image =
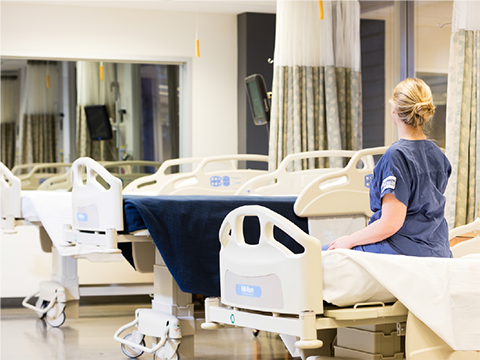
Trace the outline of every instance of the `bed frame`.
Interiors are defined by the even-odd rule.
[[[114,339],[122,343],[122,348],[125,354],[131,357],[135,357],[139,356],[144,352],[157,354],[163,349],[175,359],[177,355],[175,354],[180,338],[170,339],[174,342],[165,348],[161,347],[163,343],[169,344],[167,339],[162,338],[159,334],[160,330],[153,331],[154,325],[146,314],[153,310],[142,309],[140,313],[136,312],[136,319],[130,323],[120,328],[114,335]],[[193,356],[193,346],[188,343],[185,344],[185,340],[192,342],[193,338],[185,338],[185,331],[191,331],[192,327],[191,323],[185,322],[185,317],[181,314],[177,315],[177,311],[182,308],[187,308],[184,301],[192,296],[181,292],[165,266],[161,267],[157,265],[155,268],[155,284],[160,294],[155,293],[155,298],[153,302],[153,308],[162,310],[166,316],[174,315],[179,321],[179,325],[182,330],[182,346],[179,350],[189,357]],[[355,169],[360,159],[363,159],[363,167],[366,173],[371,173],[373,169],[373,163],[372,154],[382,154],[387,148],[375,148],[377,149],[362,150],[360,154],[347,152],[328,152],[328,155],[339,154],[354,158],[351,161],[355,162]],[[161,338],[160,342],[154,343],[152,347],[145,347],[143,343],[145,335],[154,337]],[[301,184],[303,171],[299,171],[291,180],[297,184]],[[165,304],[156,301],[158,294],[158,299],[173,301],[171,305],[171,310],[165,308]],[[135,326],[137,327],[133,332],[122,339],[121,334],[128,329]],[[292,158],[309,158],[311,154],[301,154]],[[368,204],[368,189],[366,195],[363,201]],[[291,162],[292,157],[285,160],[287,163]],[[156,355],[163,359],[164,353]],[[315,153],[313,157],[318,157],[321,153]],[[193,312],[189,312],[189,317],[193,316]],[[162,260],[161,259],[157,250],[158,260]],[[259,175],[265,178],[270,175]],[[254,178],[248,182],[254,182],[256,178]],[[320,171],[326,172],[330,171],[328,169]],[[186,349],[192,351],[184,352]],[[283,170],[287,166],[282,166]],[[278,180],[282,182],[283,178]]]
[[[94,252],[83,251],[80,255],[73,257],[60,255],[39,221],[32,220],[34,225],[39,226],[42,249],[46,252],[52,252],[53,263],[51,281],[40,282],[40,290],[22,300],[23,306],[34,311],[51,326],[60,327],[67,317],[77,318],[80,292],[91,291],[84,288],[80,289],[77,271],[77,258],[86,258],[92,261],[125,261],[117,246],[118,242],[131,242],[137,273],[152,273],[155,260],[155,246],[146,233],[124,235],[118,238],[117,231],[123,231],[122,187],[123,181],[118,175],[109,173],[105,167],[89,158],[82,158],[73,163],[68,173],[48,182],[49,189],[72,187],[72,182],[76,185],[72,193],[72,201],[76,206],[74,211],[73,226],[65,226],[65,242],[59,245],[71,247],[77,244],[81,247],[87,245],[95,246]],[[154,293],[153,287],[148,283],[141,286],[108,286],[108,292],[113,295]],[[134,166],[156,166],[156,163],[145,161],[127,161],[125,162],[107,162],[106,168],[122,168],[127,177],[136,176],[131,170]],[[161,166],[165,174],[173,167],[182,165],[186,171],[200,162],[199,158],[168,160]],[[174,173],[164,176],[169,180],[184,173]],[[91,290],[97,294],[102,290],[97,287]],[[31,298],[37,298],[36,303],[32,305]],[[20,203],[20,191],[16,197]],[[83,230],[78,232],[76,226]]]
[[[275,171],[264,175],[255,177],[246,183],[237,191],[236,195],[264,195],[268,196],[289,195],[299,195],[305,187],[318,177],[322,175],[340,170],[345,166],[338,166],[319,168],[304,169],[300,170],[295,169],[295,164],[299,163],[303,165],[305,162],[312,166],[319,159],[328,159],[331,163],[335,165],[346,162],[356,155],[358,151],[342,150],[323,150],[319,151],[315,151],[292,154],[286,156]],[[365,155],[360,166],[369,169],[373,169],[374,165],[373,155]],[[374,154],[381,153],[377,149]],[[333,159],[339,160],[341,161],[333,161]]]
[[[181,337],[182,341],[181,351],[188,356],[193,356],[193,338],[195,327],[191,294],[181,292],[165,265],[147,231],[141,231],[134,234],[118,234],[124,229],[123,218],[122,191],[117,180],[92,159],[83,158],[78,160],[72,165],[73,189],[73,212],[74,216],[72,229],[66,231],[66,241],[77,244],[95,244],[107,252],[116,252],[118,242],[131,242],[133,247],[133,257],[137,269],[145,271],[154,271],[155,287],[152,309],[138,309],[134,321],[120,328],[113,338],[122,344],[122,350],[127,356],[134,357],[144,352],[153,353],[161,359],[169,359],[178,355],[177,350]],[[191,164],[199,159],[170,161],[159,169],[156,174],[135,180],[125,189],[124,193],[140,195],[165,194],[233,194],[243,182],[255,176],[266,173],[265,171],[236,168],[238,161],[268,161],[267,156],[249,155],[232,155],[203,159],[191,172],[175,174],[167,174],[167,167]],[[227,164],[227,170],[206,171],[208,165]],[[153,344],[150,348],[142,345],[144,336],[152,336]],[[119,335],[125,330],[135,326],[137,329],[123,338]],[[218,180],[225,177],[235,180],[228,184],[224,182],[218,187]],[[82,168],[86,168],[87,175],[85,185],[81,176]],[[99,183],[99,179],[109,185],[107,189]],[[158,325],[168,323],[168,326]]]
[[[159,253],[155,250],[155,295],[152,305],[153,309],[138,309],[135,320],[119,329],[115,335],[115,340],[121,342],[123,351],[129,356],[139,356],[142,352],[154,353],[162,359],[166,352],[176,357],[179,338],[170,336],[170,327],[158,327],[159,317],[173,326],[179,325],[182,333],[182,346],[180,350],[188,357],[193,355],[193,336],[195,332],[191,295],[181,292],[162,260]],[[72,168],[74,180],[74,196],[79,202],[74,211],[74,228],[66,231],[66,239],[72,243],[83,244],[95,244],[103,249],[105,253],[116,253],[116,243],[124,241],[132,242],[134,246],[134,259],[136,245],[154,246],[146,231],[135,234],[118,235],[118,231],[123,230],[122,206],[112,206],[109,211],[99,210],[101,205],[90,206],[87,198],[99,203],[121,204],[121,194],[120,185],[109,172],[104,172],[98,164],[88,159],[79,159]],[[228,175],[221,171],[205,172],[205,168],[213,160],[205,160],[189,174],[180,174],[165,181],[168,186],[164,186],[162,192],[167,193],[200,194],[211,193],[212,176],[214,185],[218,185],[218,179]],[[151,193],[153,181],[160,182],[165,178],[166,172],[158,170],[157,174],[133,181],[124,191],[132,194]],[[355,154],[349,164],[356,163],[349,167],[357,169],[357,164],[362,157],[383,153],[385,148],[375,149],[363,150],[360,155]],[[246,180],[261,173],[257,171],[230,169],[236,173],[230,177],[245,174],[242,178]],[[142,342],[145,336],[151,336],[155,339],[152,347],[145,347]],[[135,325],[137,330],[122,339],[120,335],[123,331]],[[152,268],[152,261],[143,259],[135,262],[141,264],[145,269]],[[365,176],[371,174],[373,166],[364,160]],[[80,176],[82,167],[86,167],[87,179],[86,185]],[[335,182],[337,187],[349,186],[348,181]],[[99,178],[110,185],[108,190],[98,183]],[[368,188],[363,194],[362,202],[368,203]],[[242,184],[229,188],[231,194],[237,191]],[[259,160],[242,156],[236,160],[248,160],[257,161]],[[220,185],[214,187],[221,191],[214,194],[227,193],[224,188],[218,189]],[[188,186],[178,186],[178,184],[189,184],[194,190],[187,190]],[[81,218],[93,221],[78,221],[78,214],[81,214]],[[177,318],[178,322],[171,321],[171,316]],[[363,188],[367,184],[362,177]],[[201,179],[202,169],[204,173],[203,177],[206,181]],[[224,157],[216,160],[225,161]]]
[[[323,304],[322,287],[311,284],[322,284],[321,248],[318,241],[297,228],[294,224],[268,209],[255,206],[245,206],[232,211],[225,219],[219,234],[221,243],[220,260],[221,298],[208,298],[205,303],[205,322],[201,327],[208,330],[228,326],[246,327],[281,334],[288,347],[299,350],[302,359],[312,360],[331,355],[330,348],[337,328],[364,325],[397,324],[397,334],[406,336],[406,360],[443,359],[480,359],[480,351],[455,351],[398,301],[391,303],[361,303],[346,307],[337,307]],[[299,196],[294,209],[299,216],[326,215],[332,213],[343,214],[340,207],[346,203],[356,212],[369,216],[371,212],[360,199],[365,199],[368,174],[347,164],[347,169],[331,174],[326,174],[310,183]],[[244,216],[257,216],[262,228],[259,244],[254,246],[245,244],[242,226]],[[278,227],[304,247],[304,254],[295,254],[276,241],[273,236],[273,227]],[[451,251],[457,256],[479,252],[480,236],[473,239],[454,246]],[[451,238],[463,233],[480,230],[480,218],[471,224],[452,230],[450,234]],[[321,187],[333,179],[346,176],[346,182]],[[263,260],[256,263],[255,257]],[[296,297],[287,296],[293,293]]]

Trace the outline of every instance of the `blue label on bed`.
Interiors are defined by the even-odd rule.
[[[366,188],[370,188],[372,180],[373,180],[373,174],[369,174],[364,177],[364,183]]]
[[[261,287],[248,285],[241,284],[237,284],[236,287],[236,291],[237,295],[243,296],[256,297],[261,297],[262,293]]]
[[[77,220],[80,221],[88,221],[88,214],[84,213],[77,213]]]

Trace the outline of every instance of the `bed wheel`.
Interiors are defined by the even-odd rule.
[[[123,353],[128,357],[133,359],[136,358],[140,357],[144,352],[144,351],[137,349],[135,349],[123,344],[121,344],[121,348]],[[129,340],[132,336],[132,334],[127,334],[124,338],[125,340]],[[139,344],[143,346],[145,346],[145,342],[143,338],[142,339]]]
[[[179,360],[180,358],[178,351],[175,352],[172,356],[168,357],[168,355],[165,355],[165,347],[162,347],[154,353],[153,360]]]
[[[46,316],[45,317],[45,321],[52,327],[59,327],[65,322],[66,316],[63,310],[59,316],[56,317],[53,317],[49,316],[50,311],[53,310],[54,310],[56,314],[56,309],[54,306],[54,308],[47,312]]]
[[[36,302],[34,306],[40,309],[44,309],[48,304],[48,301],[45,300],[39,297]],[[46,314],[45,313],[37,312],[36,313],[39,319],[44,319],[44,318]]]
[[[254,329],[252,332],[255,337],[257,337],[260,331],[261,330]]]

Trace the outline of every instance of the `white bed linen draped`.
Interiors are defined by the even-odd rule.
[[[63,256],[81,256],[90,258],[93,261],[124,261],[122,254],[104,254],[102,249],[98,246],[86,244],[78,244],[75,246],[64,246],[64,225],[72,225],[72,193],[64,191],[48,191],[37,190],[33,191],[22,191],[21,198],[22,216],[27,219],[30,217],[39,218],[42,224],[60,255]]]
[[[446,154],[452,165],[452,174],[446,192],[447,203],[446,216],[450,228],[452,228],[469,223],[479,216],[480,198],[480,2],[474,1],[454,1],[449,69],[446,126]]]
[[[277,1],[277,16],[272,105],[269,150],[270,161],[269,166],[270,170],[274,170],[286,155],[306,151],[333,149],[359,149],[362,145],[362,138],[360,54],[360,9],[358,1],[323,1],[324,20],[320,20],[319,3],[311,1]],[[295,162],[295,169],[302,169],[328,165],[311,160]]]
[[[397,255],[377,254],[341,249],[322,253],[323,281],[323,299],[341,306],[359,302],[358,295],[367,300],[371,296],[379,302],[394,298],[398,299],[405,307],[455,350],[480,350],[480,286],[480,254],[474,254],[455,259],[445,258],[428,258]]]

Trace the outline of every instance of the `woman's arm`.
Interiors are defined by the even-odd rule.
[[[335,239],[330,245],[329,250],[333,249],[344,248],[348,249],[360,245],[364,245],[381,241],[396,233],[403,225],[406,215],[407,208],[403,203],[396,199],[393,194],[385,194],[382,199],[382,213],[381,218],[371,224],[363,229],[352,234]]]

